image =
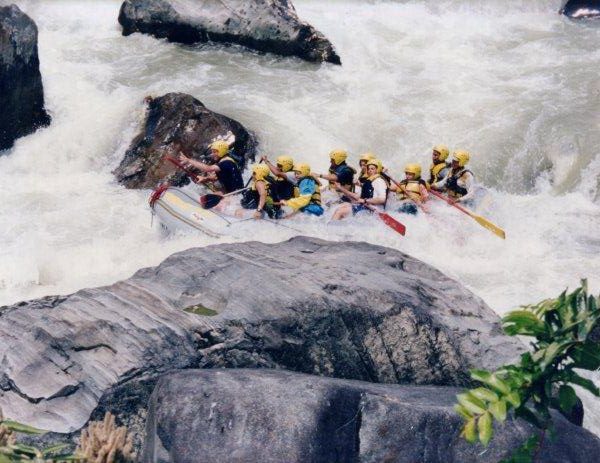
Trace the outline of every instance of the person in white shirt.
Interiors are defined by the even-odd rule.
[[[352,192],[338,183],[335,184],[336,189],[349,198],[353,202],[341,204],[335,211],[331,220],[341,220],[347,217],[364,211],[371,212],[374,210],[384,210],[387,197],[388,184],[381,175],[382,169],[382,162],[378,159],[368,160],[367,169],[368,178],[363,182],[360,193]]]

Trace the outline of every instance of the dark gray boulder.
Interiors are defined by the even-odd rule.
[[[202,103],[190,95],[182,93],[169,93],[156,98],[146,98],[148,110],[142,131],[133,139],[120,164],[114,172],[119,182],[129,188],[152,188],[169,177],[173,185],[179,186],[189,183],[189,179],[163,157],[175,147],[180,147],[185,154],[193,158],[212,163],[206,146],[215,139],[232,133],[236,140],[231,146],[231,155],[243,168],[249,159],[254,161],[257,143],[255,136],[244,128],[239,122],[207,109]]]
[[[110,410],[137,432],[142,424],[146,404],[157,377],[171,370],[190,368],[262,368],[285,369],[317,375],[389,383],[467,385],[469,367],[493,368],[515,357],[523,348],[516,339],[501,335],[497,316],[477,297],[435,269],[396,250],[357,242],[333,242],[303,237],[276,244],[252,242],[191,249],[172,255],[157,267],[140,270],[130,279],[105,287],[82,290],[70,296],[47,298],[0,308],[0,408],[11,418],[58,432],[78,431],[91,416],[98,417]]]
[[[44,109],[44,98],[42,81],[39,69],[38,46],[37,47],[38,33],[36,24],[14,4],[9,6],[0,6],[0,151],[12,147],[15,139],[31,133],[40,127],[50,124],[50,118]]]
[[[218,0],[127,0],[122,4],[118,19],[123,28],[123,35],[129,35],[135,32],[147,33],[159,38],[166,38],[171,41],[189,44],[203,42],[221,42],[240,45],[263,52],[269,52],[285,56],[296,56],[308,61],[341,64],[339,57],[325,36],[308,24],[300,20],[290,0],[229,0],[225,2]]]
[[[508,456],[535,431],[530,425],[520,420],[510,420],[496,428],[496,435],[489,446],[471,445],[460,438],[461,419],[452,409],[458,389],[445,387],[380,385],[356,381],[318,377],[283,371],[229,369],[225,370],[190,370],[162,377],[150,399],[142,461],[146,463],[166,462],[189,463],[225,461],[232,462],[315,462],[332,463],[337,462],[442,463],[495,462]],[[557,436],[554,440],[545,440],[536,462],[595,463],[600,452],[600,439],[588,431],[571,424],[559,415],[555,415]]]
[[[600,0],[568,0],[562,8],[561,7],[560,13],[572,19],[583,19],[600,18]]]

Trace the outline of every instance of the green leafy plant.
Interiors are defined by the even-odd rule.
[[[16,443],[15,434],[19,433],[33,435],[41,435],[47,432],[15,421],[4,419],[0,410],[0,463],[31,462],[39,463],[54,462],[61,462],[82,460],[71,455],[56,455],[68,445],[60,444],[54,445],[41,449],[32,446]]]
[[[60,454],[69,445],[65,444],[57,444],[41,449],[32,446],[16,443],[15,434],[20,433],[32,435],[42,435],[48,432],[11,420],[5,420],[0,409],[0,463],[61,463],[65,462],[96,463],[130,463],[135,461],[132,438],[125,427],[117,427],[114,416],[110,413],[106,414],[103,421],[89,423],[86,429],[82,431],[80,442],[75,454]]]
[[[589,339],[600,318],[599,298],[588,295],[586,280],[582,280],[582,285],[570,294],[565,291],[556,299],[545,300],[535,305],[524,306],[507,314],[502,320],[504,331],[509,335],[532,336],[531,351],[522,354],[518,363],[503,366],[493,372],[485,370],[470,370],[471,378],[481,385],[458,395],[455,410],[465,419],[461,434],[468,442],[474,443],[478,441],[487,446],[493,436],[494,421],[504,422],[511,411],[516,416],[524,419],[542,431],[540,436],[532,436],[517,450],[510,461],[528,462],[533,459],[540,446],[546,431],[552,429],[551,408],[559,409],[566,414],[570,413],[579,400],[572,385],[577,385],[600,397],[600,389],[590,380],[578,374],[577,370],[598,370],[600,366],[600,345]]]

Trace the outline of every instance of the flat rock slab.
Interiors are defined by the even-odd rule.
[[[129,35],[135,32],[147,33],[159,38],[166,38],[171,41],[189,44],[203,42],[219,42],[242,45],[255,50],[273,53],[284,56],[296,56],[308,61],[341,64],[340,58],[327,38],[309,24],[300,20],[291,1],[287,0],[197,0],[127,0],[122,4],[118,19],[123,28],[123,35]]]
[[[170,256],[157,267],[140,270],[132,278],[109,286],[79,291],[72,295],[20,303],[0,309],[0,406],[9,417],[56,432],[78,431],[92,416],[101,416],[108,409],[129,425],[138,426],[157,377],[169,371],[186,368],[264,368],[285,369],[317,375],[389,383],[467,385],[469,367],[493,368],[515,357],[523,348],[516,339],[501,335],[497,316],[477,297],[435,269],[396,250],[357,242],[331,242],[302,236],[276,244],[253,242],[194,248]]]
[[[507,457],[534,432],[526,422],[509,420],[496,428],[496,435],[489,446],[471,445],[460,438],[461,419],[452,409],[458,389],[446,387],[379,385],[357,381],[318,377],[283,371],[229,369],[225,370],[190,370],[166,376],[159,381],[150,401],[142,461],[146,463],[164,462],[191,463],[225,461],[232,462],[297,463],[304,462],[442,463],[495,462]],[[557,435],[554,440],[545,442],[536,461],[545,462],[596,462],[600,449],[600,440],[588,431],[573,425],[557,414],[555,418]]]
[[[35,22],[15,5],[0,6],[0,150],[4,150],[13,146],[14,140],[35,131],[39,127],[50,124],[50,118],[44,109],[44,96],[41,75],[39,69],[38,46],[38,31]]]
[[[128,188],[151,188],[168,179],[172,185],[179,186],[189,183],[189,178],[174,165],[165,159],[165,154],[177,158],[174,149],[178,146],[187,156],[210,163],[214,162],[208,154],[208,144],[219,138],[233,138],[230,155],[242,169],[250,159],[254,161],[257,143],[255,136],[237,121],[208,109],[198,100],[190,95],[182,93],[170,93],[154,98],[146,98],[148,109],[142,130],[132,141],[115,173],[118,181]]]

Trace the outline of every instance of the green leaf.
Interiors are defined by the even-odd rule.
[[[499,400],[498,395],[492,391],[484,387],[480,387],[475,389],[470,390],[470,393],[477,398],[485,402],[495,402]]]
[[[492,416],[489,412],[485,412],[477,421],[478,429],[478,433],[480,442],[485,446],[487,446],[493,434],[492,420]]]
[[[18,443],[16,444],[12,444],[8,447],[16,453],[18,453],[32,456],[34,457],[40,454],[39,450],[34,447]]]
[[[510,312],[502,318],[503,328],[506,333],[510,335],[527,335],[531,336],[542,335],[546,333],[545,325],[535,314],[527,310],[519,310]]]
[[[497,421],[501,422],[505,421],[507,414],[507,405],[505,400],[500,400],[491,404],[488,409],[489,411]]]
[[[546,349],[544,355],[543,360],[540,364],[540,368],[543,370],[555,360],[558,355],[568,347],[570,346],[570,343],[564,343],[552,342]]]
[[[521,404],[521,398],[518,392],[519,391],[513,391],[506,395],[505,397],[507,401],[508,402],[516,408],[518,408]]]
[[[464,418],[468,420],[469,419],[473,416],[465,407],[459,404],[455,404],[454,406],[454,410],[460,415]]]
[[[27,434],[45,434],[49,431],[39,429],[31,426],[29,426],[15,421],[7,420],[0,422],[0,423],[9,429],[16,432]]]
[[[486,370],[473,369],[471,370],[470,371],[470,375],[472,379],[480,382],[484,383],[488,380],[492,373]]]
[[[485,403],[475,397],[468,392],[466,393],[458,394],[457,397],[458,402],[470,413],[479,415],[485,412]]]
[[[68,447],[68,444],[55,444],[57,445],[50,446],[45,448],[41,450],[42,455],[45,457],[65,448]]]
[[[574,367],[593,371],[600,368],[600,344],[589,341],[575,346],[571,349],[570,356],[575,363]]]
[[[559,389],[558,397],[561,410],[567,413],[570,413],[574,406],[577,404],[578,398],[574,390],[571,386],[565,385],[561,385]]]
[[[470,443],[474,443],[477,439],[476,426],[475,418],[473,417],[465,423],[462,434],[465,439]]]
[[[568,377],[568,381],[572,383],[580,386],[587,390],[593,394],[600,397],[600,389],[595,385],[593,381],[587,379],[580,376],[576,373],[571,371]]]

